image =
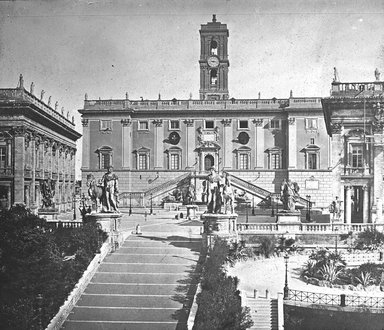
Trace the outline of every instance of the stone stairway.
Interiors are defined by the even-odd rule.
[[[114,330],[126,329],[133,330],[157,330],[174,329],[183,330],[187,328],[187,320],[191,303],[197,286],[196,265],[200,255],[201,239],[171,235],[162,237],[153,233],[146,233],[146,236],[129,236],[119,250],[107,256],[100,266],[78,302],[63,325],[63,329]]]
[[[279,330],[278,317],[278,306],[277,299],[268,299],[263,297],[255,298],[251,298],[247,297],[245,305],[250,307],[250,312],[254,325],[249,329],[256,330]]]

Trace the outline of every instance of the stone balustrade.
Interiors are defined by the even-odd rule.
[[[380,232],[384,232],[384,224],[351,224],[339,223],[335,224],[323,223],[303,223],[295,225],[293,229],[291,224],[288,232],[303,233],[322,233],[326,234],[333,233],[362,232],[368,229],[372,229],[374,228]],[[263,232],[270,233],[277,232],[275,233],[283,232],[281,233],[287,232],[285,224],[265,223],[237,223],[237,232]]]

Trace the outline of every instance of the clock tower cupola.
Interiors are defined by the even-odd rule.
[[[200,30],[201,50],[199,63],[200,67],[200,100],[219,100],[228,99],[228,70],[229,66],[228,55],[228,42],[229,32],[226,25],[216,21],[216,15],[213,15],[212,21],[202,25]]]

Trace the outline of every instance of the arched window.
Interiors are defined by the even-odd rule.
[[[213,40],[212,40],[210,44],[210,51],[211,55],[218,55],[218,46],[217,41]]]
[[[205,171],[209,171],[215,164],[214,163],[214,157],[211,155],[206,155],[204,159],[204,169]]]
[[[97,152],[99,155],[99,169],[106,169],[110,166],[113,165],[112,162],[112,157],[113,151],[111,147],[107,146],[103,146],[97,150]]]
[[[217,83],[217,71],[216,69],[212,69],[210,73],[210,82],[212,85],[216,85]]]

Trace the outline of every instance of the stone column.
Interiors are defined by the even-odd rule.
[[[377,221],[382,221],[382,215],[383,193],[383,166],[384,162],[383,151],[383,145],[376,145],[376,141],[377,142],[381,141],[382,135],[375,135],[375,143],[373,146],[373,167],[372,171],[373,175],[373,192],[372,200],[374,203],[374,209],[376,205],[376,211]],[[382,206],[379,210],[379,203]]]
[[[132,131],[131,118],[126,118],[128,119],[121,119],[122,129],[122,168],[125,169],[130,169],[132,164],[132,158],[131,160],[132,152]]]
[[[223,163],[224,170],[228,169],[232,169],[232,136],[232,128],[231,124],[232,120],[230,119],[224,119],[220,122],[222,123],[224,127],[223,132],[223,141],[222,145]]]
[[[90,137],[89,120],[87,119],[82,119],[83,133],[82,140],[83,138],[82,147],[83,147],[82,152],[82,169],[86,169],[85,170],[90,168]]]
[[[162,119],[157,119],[152,121],[155,127],[154,138],[154,168],[157,169],[162,169],[163,167],[164,159],[163,154],[164,156],[163,148],[164,132]]]
[[[297,133],[296,128],[297,130],[296,123],[296,119],[291,117],[292,118],[288,118],[288,134],[287,138],[288,146],[288,168],[291,169],[295,169],[297,166]]]
[[[195,137],[194,124],[194,120],[192,119],[185,119],[184,122],[186,126],[186,155],[185,160],[186,158],[186,169],[194,169],[195,161],[195,150],[194,152],[195,146]]]
[[[24,174],[25,152],[25,130],[23,126],[19,126],[14,128],[14,204],[24,203]]]
[[[256,151],[256,160],[255,167],[258,168],[264,168],[264,134],[263,123],[263,119],[259,118],[258,119],[254,119],[253,122],[255,125],[255,133],[256,141],[255,145]]]
[[[32,197],[32,206],[33,208],[37,208],[39,207],[39,203],[37,200],[35,185],[36,185],[36,172],[35,174],[36,168],[36,159],[35,161],[36,153],[36,144],[35,139],[36,138],[32,137],[30,143],[30,153],[31,163],[32,179],[31,186],[32,194],[31,199]]]
[[[348,185],[345,185],[346,196],[345,207],[345,223],[347,224],[351,224],[351,187],[352,189],[351,185],[347,184]]]
[[[368,223],[369,217],[369,189],[367,185],[363,186],[363,223]]]

